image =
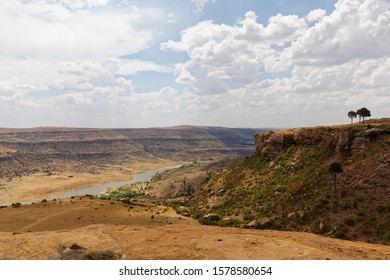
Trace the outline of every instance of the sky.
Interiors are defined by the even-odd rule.
[[[0,127],[30,127],[47,126],[124,128],[129,127],[162,127],[178,125],[198,125],[236,127],[297,127],[349,123],[347,112],[366,106],[374,118],[390,117],[390,0],[139,0],[1,0],[0,5]]]

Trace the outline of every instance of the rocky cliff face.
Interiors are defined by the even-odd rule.
[[[299,146],[304,145],[316,145],[322,142],[328,143],[329,145],[334,147],[335,151],[338,155],[350,154],[354,155],[363,154],[371,142],[386,142],[390,141],[390,119],[383,119],[379,121],[369,121],[352,125],[337,126],[329,127],[318,127],[300,128],[276,131],[263,132],[255,134],[256,150],[256,154],[264,157],[268,159],[273,159],[281,152],[287,150],[287,148],[293,145]]]
[[[265,132],[256,134],[256,155],[244,158],[240,163],[219,173],[211,180],[198,189],[189,200],[188,212],[202,222],[223,225],[232,225],[292,231],[305,231],[340,238],[381,243],[390,245],[390,119],[368,121],[351,125],[304,128]],[[342,166],[343,172],[337,175],[337,179],[328,171],[332,162],[339,162]],[[209,214],[219,215],[220,219],[207,220]]]

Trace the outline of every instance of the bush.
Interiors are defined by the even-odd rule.
[[[199,221],[202,225],[216,225],[221,219],[221,217],[215,214],[209,214],[200,218]]]
[[[339,231],[337,231],[334,233],[334,237],[340,239],[349,239],[346,233],[343,231],[337,230]]]
[[[383,239],[386,241],[390,241],[390,231],[388,231],[383,235]]]
[[[344,220],[344,224],[349,225],[347,226],[352,226],[356,225],[356,221],[352,218],[350,217],[346,217]]]

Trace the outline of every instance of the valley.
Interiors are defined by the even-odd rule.
[[[98,184],[130,180],[136,174],[146,171],[179,164],[186,161],[201,160],[212,160],[232,156],[240,156],[252,153],[254,141],[253,136],[255,129],[232,129],[213,127],[199,127],[181,126],[179,127],[143,129],[96,129],[62,128],[6,129],[0,127],[0,205],[46,198],[64,192]]]
[[[121,130],[56,128],[18,129],[0,129],[1,204],[0,213],[0,259],[389,259],[390,210],[389,174],[390,119],[380,119],[352,125],[270,131],[182,126],[174,128]],[[69,191],[107,182],[127,181],[143,171],[187,163],[176,169],[158,172],[148,181],[108,189],[99,197],[84,195],[47,201],[46,198]],[[333,162],[340,162],[344,171],[337,175],[336,188],[328,166]],[[37,200],[28,206],[19,203],[32,200]]]

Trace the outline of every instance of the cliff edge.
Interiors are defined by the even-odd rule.
[[[355,124],[324,127],[312,127],[263,132],[255,134],[256,146],[256,153],[231,168],[220,171],[218,175],[198,189],[189,199],[185,209],[179,209],[198,219],[201,223],[221,225],[308,232],[344,239],[356,240],[390,245],[390,118],[377,120],[371,120]],[[335,174],[330,171],[330,165],[335,162],[339,163],[341,168],[340,173]]]
[[[281,152],[286,150],[293,145],[317,145],[323,142],[334,147],[336,153],[341,156],[346,155],[360,155],[367,151],[372,143],[378,143],[385,145],[390,143],[390,119],[375,120],[358,123],[350,125],[336,126],[299,128],[276,131],[263,132],[255,134],[256,150],[256,154],[269,159],[274,159]]]

